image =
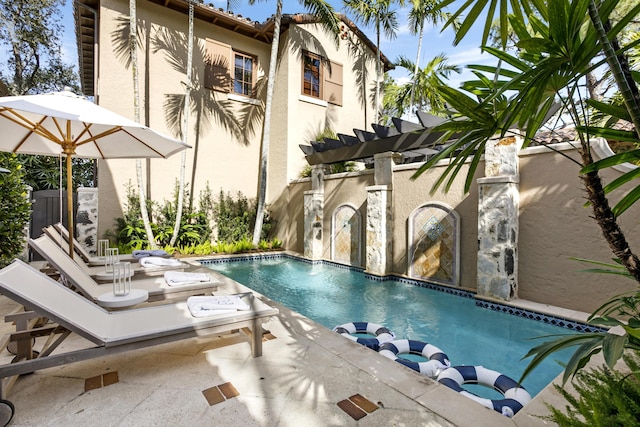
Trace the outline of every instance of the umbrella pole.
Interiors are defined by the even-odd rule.
[[[68,218],[68,222],[67,226],[69,233],[69,255],[73,260],[74,256],[74,222],[73,211],[72,170],[72,153],[67,153],[66,157],[67,179],[67,200]]]

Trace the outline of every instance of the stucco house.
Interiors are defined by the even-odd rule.
[[[234,194],[241,192],[248,197],[255,197],[257,190],[265,79],[268,73],[274,22],[272,18],[262,23],[203,4],[194,4],[194,45],[191,99],[197,106],[188,119],[187,142],[194,148],[186,151],[186,180],[196,201],[200,192],[208,185],[215,196],[221,190]],[[285,15],[282,22],[280,52],[274,94],[268,166],[267,203],[273,205],[290,180],[298,177],[306,162],[298,146],[313,139],[326,128],[341,133],[366,126],[373,118],[371,103],[375,70],[375,45],[346,16],[341,16],[341,31],[338,44],[308,15]],[[180,139],[181,103],[185,95],[188,22],[188,2],[181,0],[157,1],[137,1],[140,122]],[[84,95],[94,96],[97,104],[134,119],[134,91],[128,39],[129,31],[129,2],[122,0],[79,0],[75,5],[81,79]],[[101,161],[98,168],[99,199],[125,201],[127,183],[136,183],[136,160]],[[156,201],[170,200],[179,175],[180,154],[166,160],[143,161],[147,196]],[[122,216],[121,203],[99,203],[98,236],[114,226],[114,218]],[[386,57],[381,56],[385,70],[393,66]]]

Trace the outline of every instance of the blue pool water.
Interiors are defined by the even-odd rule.
[[[474,298],[467,298],[394,280],[380,281],[368,279],[363,273],[327,264],[311,264],[289,258],[280,258],[204,264],[330,329],[340,324],[358,321],[372,322],[385,326],[394,332],[397,339],[409,339],[427,342],[438,347],[448,355],[453,365],[481,365],[509,376],[518,381],[529,360],[520,360],[539,341],[532,338],[554,334],[573,333],[564,328],[475,306]],[[572,353],[564,352],[550,357],[524,381],[523,385],[532,396],[536,395],[562,371],[561,362],[565,362]],[[468,387],[470,391],[488,398],[499,398],[497,392],[484,388]]]

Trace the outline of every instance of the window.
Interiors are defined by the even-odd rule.
[[[251,96],[253,91],[253,70],[254,58],[239,52],[234,52],[234,69],[233,88],[233,92],[242,95]]]
[[[317,55],[305,51],[303,61],[303,94],[312,97],[321,98],[320,74],[321,66],[321,58]]]
[[[257,61],[255,56],[233,50],[231,46],[211,39],[207,39],[207,56],[205,62],[205,74],[204,83],[207,88],[222,92],[237,94],[245,96],[252,97],[254,93],[254,68]]]
[[[318,98],[333,104],[341,106],[343,101],[342,97],[343,77],[343,69],[342,65],[325,59],[318,55],[310,52],[304,52],[303,59],[303,71],[302,94],[314,98]]]

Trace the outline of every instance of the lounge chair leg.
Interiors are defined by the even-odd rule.
[[[251,348],[253,357],[262,357],[262,333],[263,331],[261,323],[258,319],[254,319],[252,323],[251,332]]]
[[[9,424],[13,417],[15,412],[15,408],[11,401],[2,399],[0,402],[0,425],[5,426]]]

